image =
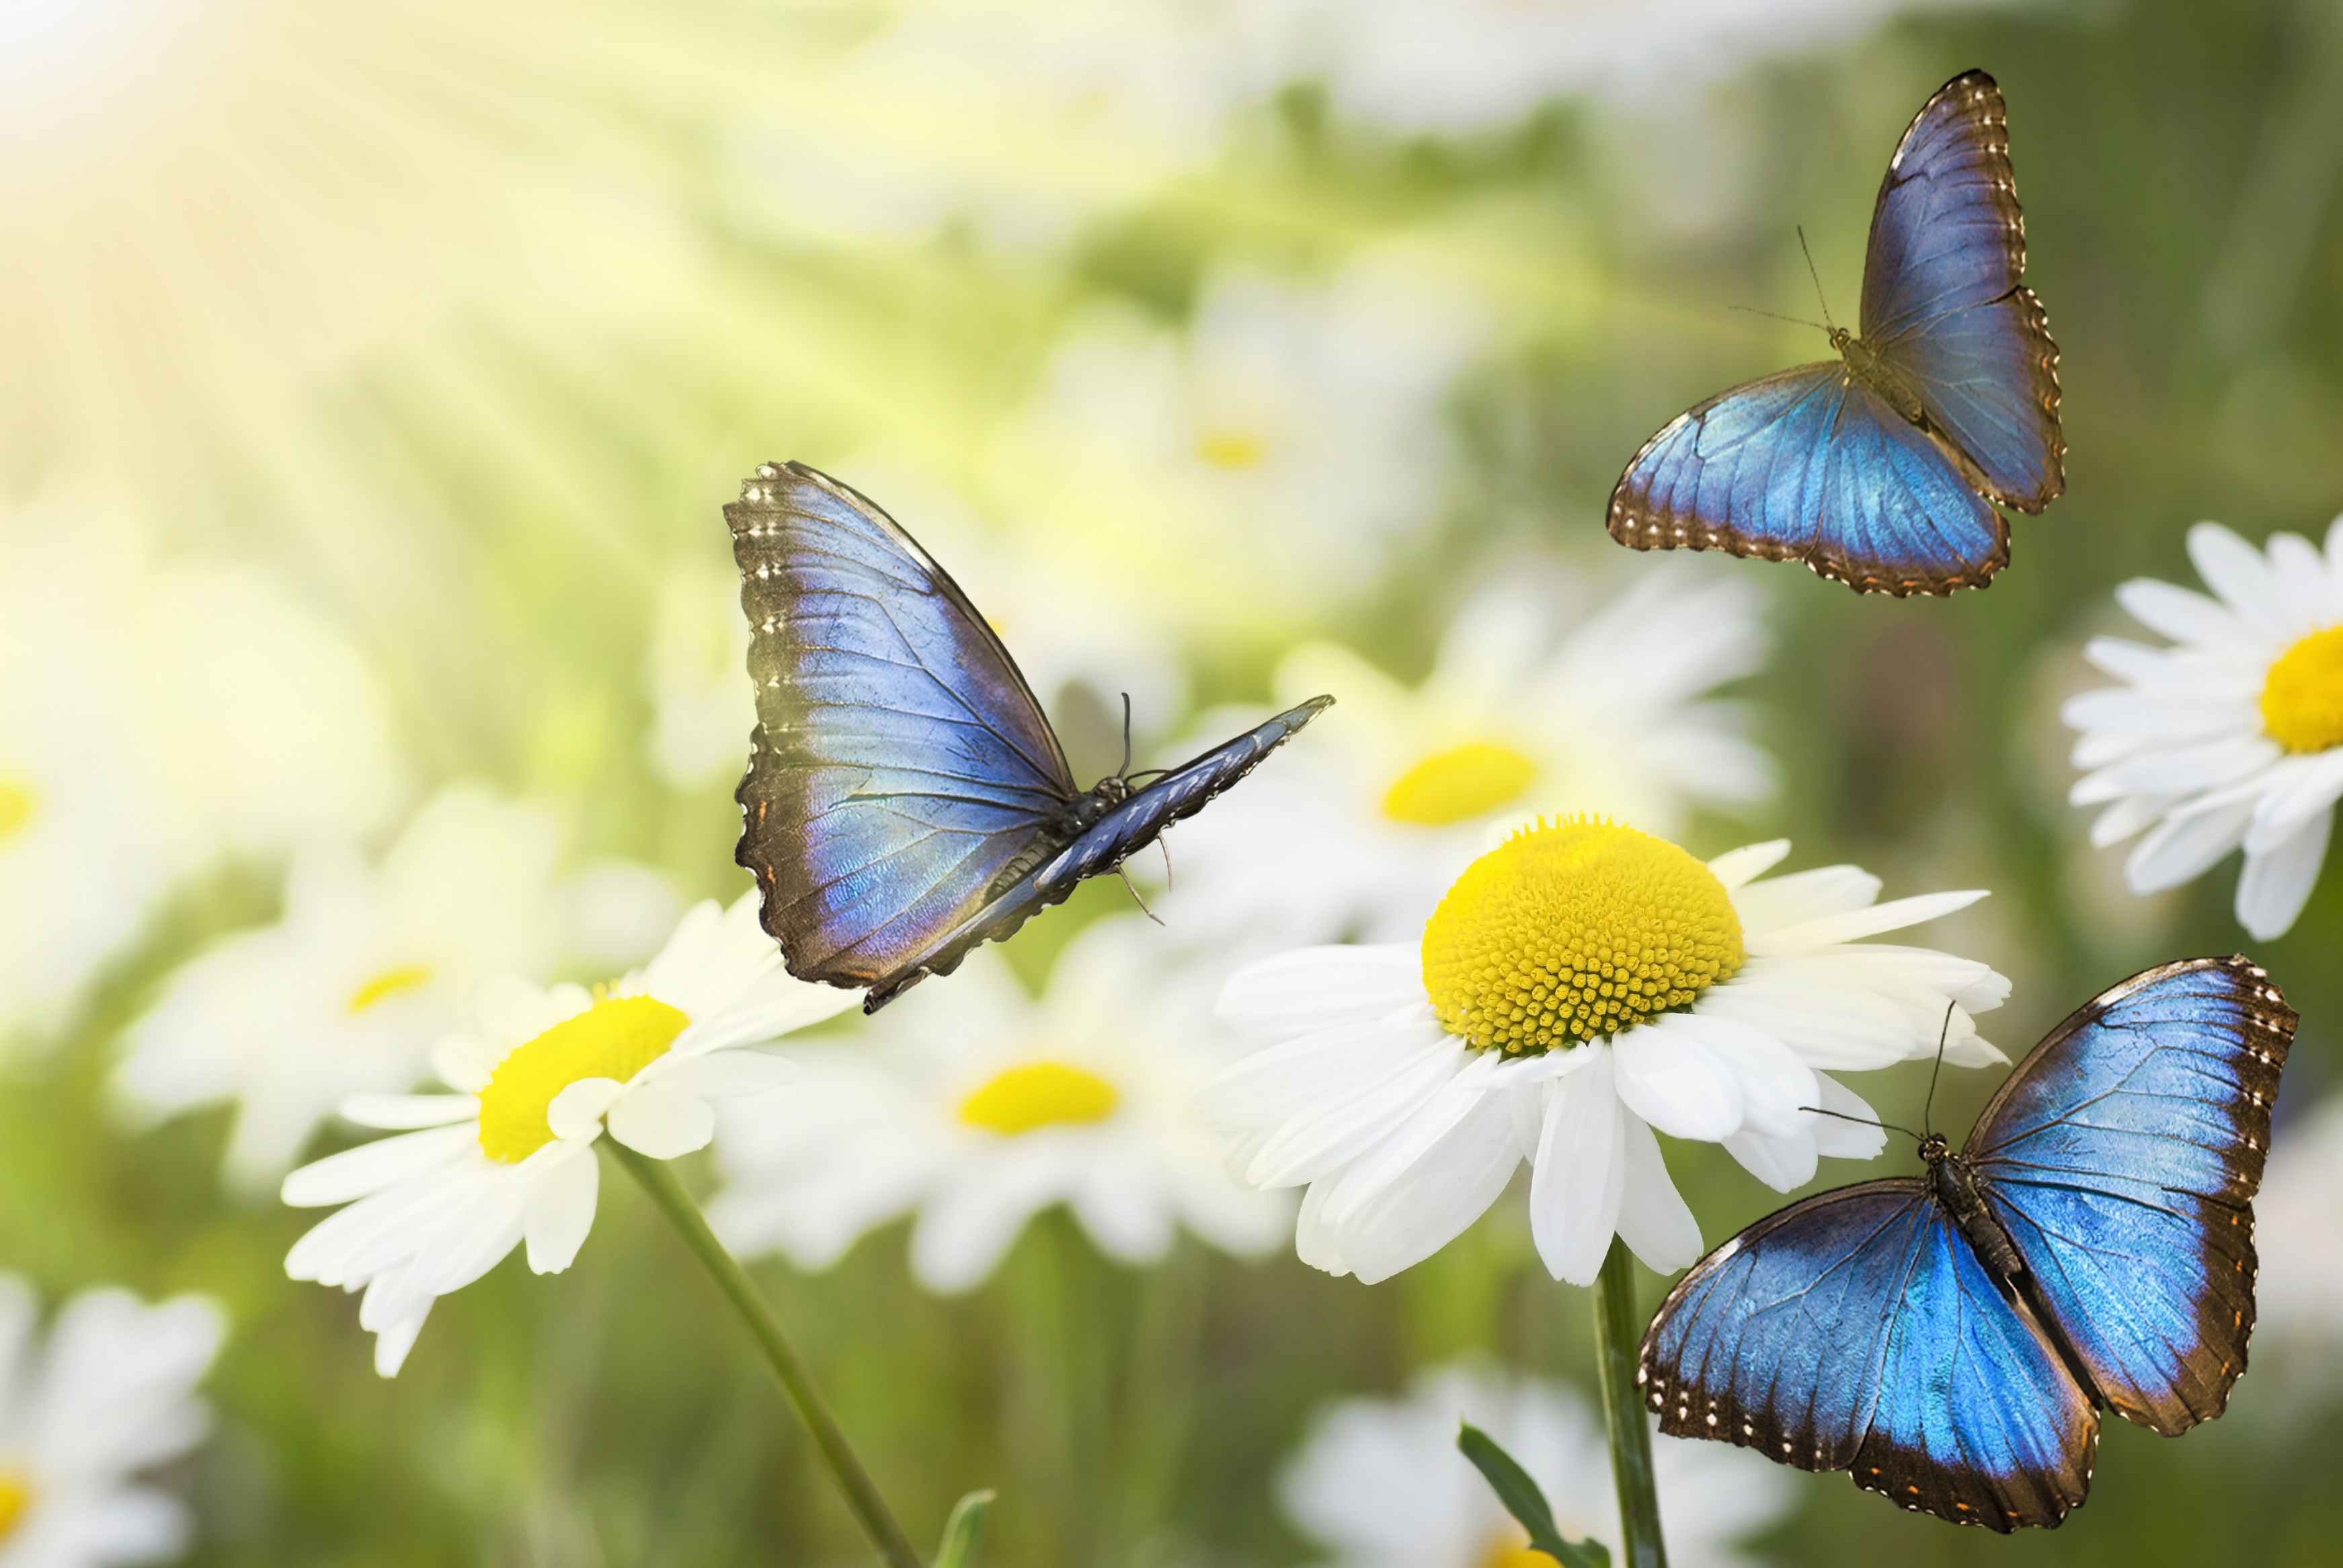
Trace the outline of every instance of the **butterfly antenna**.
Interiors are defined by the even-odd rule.
[[[1117,776],[1127,783],[1130,778],[1132,758],[1131,737],[1131,703],[1128,692],[1123,692],[1121,698],[1124,712],[1123,734],[1124,745],[1124,755],[1121,766]]]
[[[1901,1133],[1918,1141],[1922,1141],[1921,1136],[1905,1128],[1873,1119],[1857,1117],[1827,1110],[1820,1107],[1803,1106],[1797,1109],[1816,1114]]]
[[[1818,272],[1814,262],[1801,225],[1797,228],[1802,252],[1805,256],[1825,321],[1830,324],[1825,330],[1835,332],[1835,323],[1831,323],[1831,319],[1824,292],[1820,284]]]
[[[1822,330],[1827,332],[1832,329],[1825,324],[1814,322],[1805,318],[1793,317],[1781,314],[1743,306],[1732,306],[1727,308],[1751,314],[1755,314]]]
[[[1149,908],[1130,878],[1126,869],[1119,864],[1115,869],[1141,911],[1151,920],[1163,927],[1166,923]]]
[[[1924,1127],[1932,1127],[1931,1117],[1934,1095],[1941,1072],[1951,1019],[1957,1005],[1956,1000],[1948,1000],[1945,1020],[1940,1030],[1940,1039],[1927,1097],[1924,1103]]]

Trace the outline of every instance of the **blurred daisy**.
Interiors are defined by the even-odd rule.
[[[90,496],[57,494],[0,521],[0,1030],[50,1030],[68,1013],[96,969],[126,950],[176,881],[231,850],[270,853],[322,834],[361,833],[381,820],[403,790],[376,683],[351,649],[266,575],[246,568],[158,568],[144,556],[136,519]]]
[[[2246,859],[2235,896],[2235,918],[2257,940],[2279,936],[2296,921],[2319,873],[2343,781],[2343,518],[2328,532],[2325,553],[2297,535],[2278,533],[2259,551],[2223,527],[2200,523],[2187,534],[2188,553],[2215,598],[2152,579],[2134,579],[2117,589],[2117,603],[2170,645],[2157,648],[2116,638],[2094,638],[2085,656],[2125,685],[2083,693],[2064,705],[2065,720],[2080,733],[2072,759],[2086,774],[2070,791],[2073,804],[2105,807],[2091,829],[2092,843],[2105,847],[2147,829],[2128,858],[2125,873],[2135,892],[2151,893],[2189,881],[2242,846]]]
[[[568,983],[545,990],[512,979],[484,990],[478,1035],[448,1037],[434,1051],[434,1066],[456,1095],[358,1095],[342,1108],[348,1121],[405,1134],[357,1147],[293,1171],[283,1182],[284,1201],[297,1206],[350,1204],[301,1238],[286,1260],[290,1276],[366,1292],[359,1322],[377,1335],[376,1369],[386,1377],[398,1372],[436,1297],[470,1283],[525,1241],[530,1268],[540,1274],[567,1269],[592,1225],[598,1174],[592,1144],[604,1131],[650,1158],[672,1159],[707,1145],[714,1132],[713,1100],[769,1089],[791,1074],[789,1061],[749,1048],[833,1015],[856,1000],[852,992],[794,980],[784,971],[778,950],[759,928],[753,892],[722,911],[711,901],[692,908],[647,967],[593,992]]]
[[[728,1109],[717,1153],[729,1182],[709,1207],[711,1224],[737,1252],[777,1247],[804,1268],[828,1267],[870,1230],[915,1211],[910,1263],[920,1282],[939,1292],[969,1290],[988,1277],[1032,1216],[1062,1201],[1105,1253],[1131,1264],[1160,1261],[1182,1225],[1222,1250],[1250,1254],[1275,1245],[1290,1221],[1291,1204],[1232,1181],[1216,1139],[1194,1119],[1193,1093],[1219,1062],[1205,998],[1162,973],[1161,933],[1134,915],[1091,926],[1060,956],[1047,995],[1030,1001],[996,953],[976,953],[950,980],[950,1004],[891,1008],[863,1038],[797,1052],[804,1075],[787,1095]]]
[[[2275,1413],[2290,1413],[2331,1396],[2343,1382],[2343,1101],[2330,1101],[2281,1121],[2253,1210],[2258,1268],[2255,1290],[2258,1318],[2251,1347],[2260,1398]]]
[[[1656,1271],[1684,1268],[1701,1253],[1699,1227],[1670,1181],[1654,1132],[1722,1144],[1751,1172],[1783,1192],[1813,1179],[1818,1155],[1870,1159],[1885,1146],[1878,1128],[1813,1114],[1814,1108],[1873,1120],[1866,1103],[1828,1075],[1934,1056],[1943,1030],[1947,1060],[1972,1066],[2006,1059],[1976,1034],[1969,1014],[2001,1003],[2009,984],[1985,965],[1931,950],[1857,941],[1965,909],[1983,892],[1942,893],[1876,904],[1879,879],[1846,865],[1759,880],[1788,853],[1785,840],[1750,846],[1703,865],[1674,845],[1624,827],[1573,819],[1523,829],[1471,866],[1438,904],[1419,944],[1302,949],[1238,972],[1221,993],[1221,1015],[1264,1047],[1222,1071],[1205,1093],[1206,1116],[1233,1134],[1244,1178],[1265,1188],[1308,1184],[1295,1239],[1303,1261],[1373,1282],[1423,1259],[1461,1232],[1493,1201],[1523,1159],[1531,1161],[1530,1220],[1540,1255],[1556,1279],[1592,1282],[1614,1232]]]
[[[1062,242],[1083,218],[1133,203],[1213,155],[1229,109],[1270,84],[1224,26],[1244,12],[1188,0],[1132,0],[1107,8],[1075,0],[930,0],[898,8],[880,30],[841,53],[803,46],[776,62],[791,74],[768,101],[776,107],[739,130],[736,153],[751,184],[773,193],[772,222],[831,241],[925,239],[957,219],[998,247],[1024,252]]]
[[[991,470],[1001,505],[1026,536],[1094,577],[1144,581],[1183,633],[1234,625],[1288,625],[1297,608],[1324,603],[1373,583],[1394,548],[1433,521],[1445,477],[1449,446],[1441,407],[1485,328],[1478,308],[1430,271],[1380,254],[1358,260],[1323,289],[1301,288],[1248,275],[1225,275],[1207,286],[1184,339],[1149,332],[1128,321],[1105,322],[1067,343],[1045,376],[1037,403],[1001,435]]]
[[[1694,573],[1665,569],[1641,575],[1605,608],[1579,619],[1545,587],[1497,588],[1470,603],[1453,618],[1432,673],[1411,689],[1336,644],[1308,644],[1287,656],[1274,680],[1281,704],[1324,690],[1340,694],[1340,711],[1312,739],[1215,805],[1209,829],[1182,835],[1176,884],[1161,909],[1174,928],[1237,932],[1265,945],[1411,936],[1456,867],[1489,845],[1493,833],[1565,804],[1678,832],[1692,808],[1737,808],[1770,797],[1775,773],[1770,756],[1742,736],[1743,710],[1703,694],[1762,665],[1766,641],[1757,594],[1739,579],[1698,583]]]
[[[186,1294],[150,1307],[119,1290],[92,1290],[75,1297],[60,1311],[44,1344],[36,1342],[35,1298],[22,1280],[0,1273],[0,1568],[84,1568],[164,1561],[184,1553],[190,1530],[186,1508],[176,1498],[134,1477],[183,1455],[205,1435],[209,1416],[193,1392],[220,1347],[226,1328],[218,1307],[206,1298]]]
[[[1404,132],[1463,133],[1502,126],[1557,95],[1594,92],[1634,102],[1659,90],[1676,97],[1765,58],[1815,49],[1868,31],[1903,9],[1924,9],[1928,0],[1285,0],[1290,50],[1298,73],[1324,78],[1335,104],[1348,114]]]
[[[649,752],[659,777],[679,789],[695,789],[720,780],[735,781],[745,769],[750,733],[756,723],[754,690],[745,670],[749,635],[739,600],[739,575],[731,563],[710,557],[677,564],[660,583],[644,677],[654,711]]]
[[[118,1101],[137,1119],[153,1119],[227,1099],[238,1112],[226,1155],[226,1175],[238,1186],[273,1186],[320,1122],[352,1093],[405,1091],[426,1073],[431,1042],[464,1022],[485,980],[505,973],[542,978],[561,952],[568,890],[555,879],[561,832],[549,812],[459,786],[435,798],[375,865],[347,841],[317,846],[297,858],[287,879],[284,916],[277,925],[230,938],[176,971],[156,1005],[129,1029],[129,1052],[114,1079]]]
[[[1464,1363],[1422,1372],[1403,1398],[1347,1400],[1322,1412],[1280,1479],[1282,1511],[1301,1532],[1331,1550],[1322,1568],[1546,1568],[1553,1559],[1529,1551],[1523,1533],[1455,1444],[1461,1421],[1488,1432],[1525,1468],[1542,1490],[1565,1538],[1598,1540],[1623,1563],[1607,1441],[1599,1422],[1575,1392],[1557,1383],[1502,1377]],[[1735,1549],[1738,1542],[1779,1522],[1794,1500],[1788,1478],[1760,1456],[1719,1444],[1654,1435],[1654,1458],[1669,1559],[1684,1568],[1736,1568],[1760,1560]]]

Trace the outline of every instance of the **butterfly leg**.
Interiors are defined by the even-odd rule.
[[[1119,862],[1115,869],[1143,914],[1161,927],[1166,924],[1152,912],[1130,879],[1127,869]]]

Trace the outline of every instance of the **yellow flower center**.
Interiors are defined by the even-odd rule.
[[[1526,1533],[1514,1525],[1493,1539],[1478,1561],[1477,1568],[1555,1568],[1554,1558],[1531,1547],[1527,1543]]]
[[[1252,432],[1238,429],[1208,429],[1200,434],[1196,442],[1197,454],[1209,465],[1229,470],[1242,470],[1258,467],[1266,457],[1268,444],[1263,437]]]
[[[0,843],[22,833],[37,813],[40,803],[37,795],[29,784],[20,780],[0,778]]]
[[[624,1083],[665,1051],[690,1021],[683,1011],[647,995],[606,999],[513,1050],[503,1059],[481,1093],[479,1144],[490,1159],[506,1163],[518,1162],[554,1138],[547,1114],[551,1101],[572,1082],[603,1077]]]
[[[1744,959],[1741,924],[1725,890],[1707,868],[1678,847],[1634,829],[1582,818],[1548,823],[1542,818],[1467,867],[1427,922],[1422,950],[1423,983],[1443,1026],[1475,1048],[1526,1056],[1608,1035],[1661,1011],[1686,1008],[1704,990],[1735,974]]]
[[[347,1011],[353,1015],[363,1013],[393,995],[422,986],[429,980],[433,972],[429,965],[413,964],[387,970],[372,977],[354,990],[347,1004]]]
[[[1113,1084],[1082,1069],[1057,1061],[1038,1061],[1007,1069],[978,1088],[962,1101],[959,1113],[961,1122],[1005,1136],[1019,1136],[1048,1126],[1093,1124],[1112,1116],[1121,1097]]]
[[[1382,809],[1391,820],[1429,826],[1443,826],[1474,818],[1516,799],[1524,792],[1538,771],[1536,764],[1517,750],[1493,742],[1473,742],[1427,757],[1405,771],[1387,790]]]
[[[2343,626],[2316,631],[2293,644],[2270,666],[2258,705],[2267,732],[2288,752],[2302,753],[2324,750],[2343,743]]]
[[[12,1469],[0,1468],[0,1543],[6,1542],[32,1502],[33,1491],[30,1477]]]

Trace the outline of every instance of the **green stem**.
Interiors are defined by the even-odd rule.
[[[922,1562],[856,1455],[771,1309],[739,1261],[724,1248],[667,1162],[642,1155],[610,1138],[600,1141],[620,1163],[628,1170],[742,1318],[866,1533],[890,1568],[925,1568]]]
[[[1622,1527],[1626,1568],[1665,1568],[1650,1434],[1634,1379],[1643,1325],[1635,1309],[1631,1256],[1625,1245],[1614,1236],[1594,1288],[1598,1367]]]

